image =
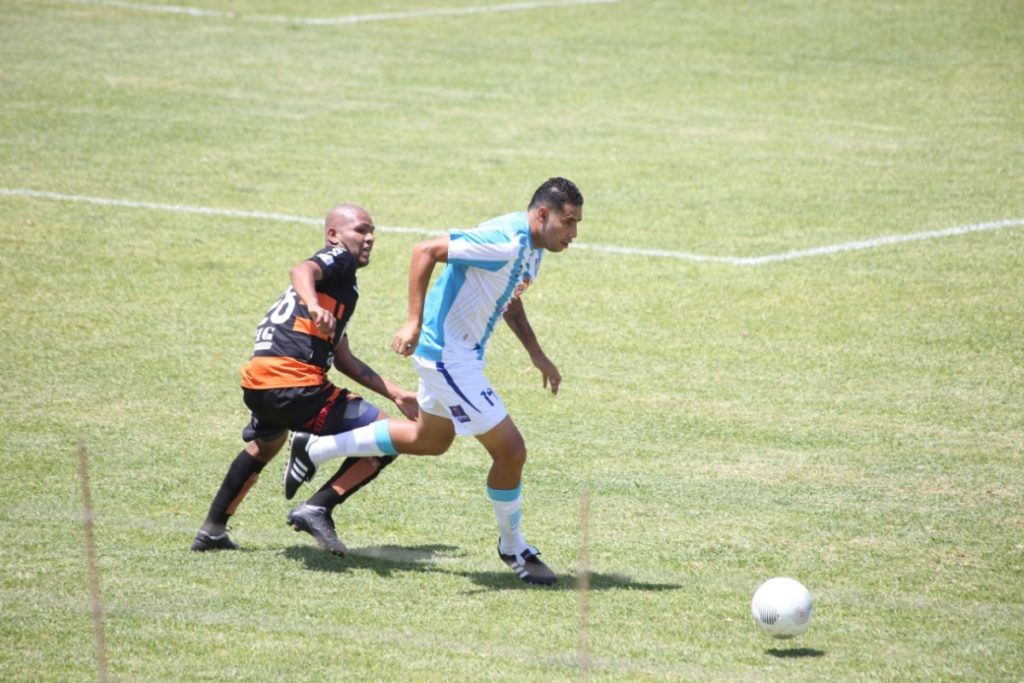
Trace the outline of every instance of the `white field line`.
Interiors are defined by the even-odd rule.
[[[757,266],[772,263],[870,249],[912,241],[919,241],[1024,226],[1024,217],[957,226],[944,229],[878,237],[869,239],[753,257],[705,255],[679,251],[634,248],[612,245],[576,243],[571,248],[622,255],[667,258],[696,262],[719,263],[736,266]],[[120,207],[233,218],[252,219],[320,226],[323,220],[279,213],[136,201],[58,193],[15,188],[0,188],[0,195],[92,204],[101,206]],[[379,231],[430,236],[444,234],[443,230],[415,227],[378,226]]]
[[[156,5],[126,2],[115,0],[66,0],[74,4],[104,6],[135,11],[174,14],[180,14],[198,17],[229,18],[236,16],[232,13],[188,7],[165,5]]]
[[[46,199],[57,201],[77,202],[105,206],[155,210],[169,212],[226,217],[264,220],[276,222],[295,223],[317,226],[323,226],[323,219],[317,219],[280,213],[216,208],[186,205],[146,202],[86,196],[20,189],[0,188],[0,195]],[[443,234],[443,231],[424,228],[384,226],[378,226],[379,231],[388,232],[416,234],[431,236]]]
[[[116,0],[67,0],[76,4],[96,5],[136,11],[229,19],[237,18],[265,22],[317,26],[344,25],[371,22],[403,20],[427,17],[472,15],[522,11],[583,5],[618,3],[622,0],[557,0],[520,2],[489,6],[449,7],[440,7],[400,12],[350,15],[322,18],[307,18],[291,16],[263,15],[243,15],[233,12],[201,9],[187,6],[157,5]]]
[[[738,266],[756,266],[771,263],[876,248],[905,242],[927,240],[964,234],[1024,226],[1024,218],[1018,218],[957,226],[943,229],[905,234],[883,236],[869,239],[753,257],[703,255],[685,252],[633,248],[596,244],[576,244],[572,247],[610,253],[670,258],[699,262],[721,263]]]

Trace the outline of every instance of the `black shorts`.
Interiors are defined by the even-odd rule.
[[[380,410],[357,395],[329,384],[316,386],[258,390],[243,388],[243,399],[251,412],[250,423],[243,429],[242,438],[246,443],[255,440],[272,441],[289,431],[305,431],[315,434],[338,434],[379,420]]]

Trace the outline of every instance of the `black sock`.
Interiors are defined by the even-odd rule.
[[[322,507],[330,509],[342,503],[368,483],[377,477],[382,470],[398,456],[375,456],[373,457],[351,457],[346,459],[335,474],[311,497],[305,503]]]
[[[212,535],[218,535],[224,532],[229,517],[233,514],[252,486],[256,481],[265,464],[257,460],[243,449],[232,462],[211,504],[207,517],[202,526],[203,530]]]

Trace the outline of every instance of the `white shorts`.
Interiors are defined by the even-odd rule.
[[[420,379],[417,397],[420,409],[428,413],[452,420],[457,435],[468,436],[481,435],[492,429],[508,415],[507,410],[501,399],[491,388],[483,370],[483,363],[459,363],[452,365],[427,360],[414,356],[413,365]]]

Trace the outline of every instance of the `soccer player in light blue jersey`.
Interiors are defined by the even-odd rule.
[[[583,196],[573,183],[563,178],[550,178],[535,191],[526,211],[504,215],[469,230],[460,230],[415,244],[409,279],[408,319],[391,341],[394,352],[411,357],[419,379],[418,399],[420,410],[417,420],[388,419],[338,435],[318,436],[298,431],[293,435],[290,458],[285,474],[285,497],[291,499],[301,484],[312,479],[319,464],[334,458],[404,454],[437,455],[444,453],[457,435],[475,436],[493,458],[487,479],[487,493],[498,521],[498,555],[524,582],[552,585],[557,577],[539,558],[537,549],[526,542],[520,527],[522,502],[521,479],[527,453],[524,439],[483,372],[486,347],[499,321],[504,319],[528,352],[534,366],[541,372],[543,387],[557,395],[562,376],[541,347],[527,319],[521,296],[536,279],[544,253],[564,251],[577,236],[577,225],[582,219]],[[434,268],[438,262],[447,264],[428,295],[427,288]]]

